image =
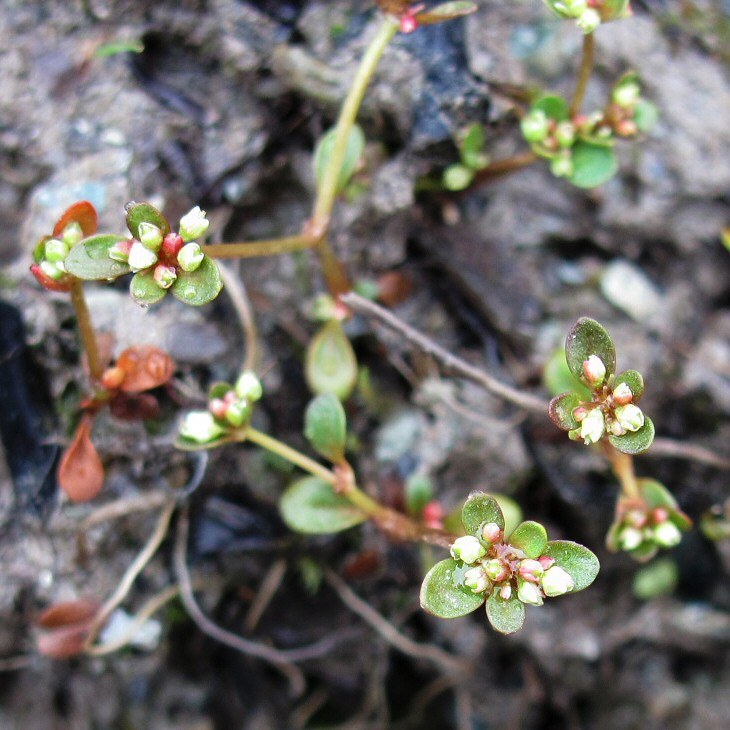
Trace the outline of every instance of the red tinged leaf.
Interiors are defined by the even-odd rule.
[[[90,436],[93,419],[90,415],[84,415],[78,427],[71,444],[67,449],[62,457],[58,472],[58,481],[64,491],[73,502],[81,502],[88,501],[96,497],[103,487],[104,479],[104,469],[100,458],[91,440]]]
[[[161,349],[148,345],[143,345],[129,348],[121,353],[117,361],[117,366],[123,369],[126,374],[121,386],[121,392],[132,393],[137,393],[155,388],[168,382],[174,373],[175,364],[171,357]]]
[[[79,201],[68,208],[62,215],[54,226],[53,233],[54,237],[60,237],[67,226],[73,223],[78,223],[82,230],[85,238],[96,233],[98,226],[98,217],[97,212],[93,205],[88,201]]]
[[[140,420],[147,420],[157,418],[160,411],[159,403],[155,396],[149,393],[131,394],[119,393],[110,401],[110,410],[113,416],[121,420],[131,421]]]
[[[42,287],[47,290],[59,292],[68,292],[71,288],[71,283],[65,276],[63,280],[57,281],[48,276],[37,264],[30,265],[30,270]]]
[[[55,658],[66,658],[79,654],[83,649],[92,625],[100,607],[98,602],[88,599],[78,599],[78,600],[59,603],[49,608],[38,618],[37,625],[44,630],[37,638],[36,645],[39,653]]]

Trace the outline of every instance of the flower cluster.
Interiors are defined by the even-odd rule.
[[[593,33],[601,23],[625,17],[631,14],[629,0],[545,0],[546,4],[559,16],[568,19],[573,19],[584,34]]]
[[[607,547],[613,551],[625,551],[640,562],[651,559],[659,549],[674,547],[680,543],[683,532],[690,529],[692,521],[678,506],[674,498],[664,485],[652,479],[642,478],[637,481],[638,497],[622,497],[617,504],[616,516],[607,536]]]
[[[589,318],[582,318],[573,326],[566,342],[566,359],[571,371],[591,392],[590,400],[584,400],[577,392],[566,392],[553,399],[550,404],[549,415],[556,425],[567,431],[572,440],[582,440],[586,444],[596,444],[606,436],[613,446],[625,453],[638,453],[647,449],[653,440],[654,434],[653,423],[636,404],[644,392],[644,381],[640,373],[631,369],[615,376],[615,349],[609,335],[601,325]]]
[[[261,398],[263,394],[261,382],[253,372],[245,371],[238,378],[234,385],[227,383],[217,383],[212,386],[209,392],[208,409],[204,411],[194,411],[187,414],[182,421],[179,431],[181,445],[190,444],[203,445],[209,444],[222,438],[232,430],[240,429],[249,423],[253,410],[253,404]]]
[[[548,541],[545,528],[537,522],[527,521],[521,523],[506,538],[504,516],[495,498],[483,493],[472,493],[462,509],[462,521],[466,534],[456,539],[450,547],[451,558],[437,563],[425,577],[421,591],[421,603],[424,609],[441,618],[453,618],[465,615],[485,604],[488,618],[494,629],[504,633],[514,632],[522,626],[525,616],[525,605],[540,606],[546,597],[555,597],[582,590],[592,583],[600,569],[596,555],[582,545],[568,541]]]

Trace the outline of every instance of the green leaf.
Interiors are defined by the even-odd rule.
[[[651,508],[663,507],[669,511],[670,515],[670,520],[680,529],[686,531],[692,527],[692,520],[682,512],[675,498],[667,488],[661,483],[656,480],[649,478],[638,478],[637,482],[639,489],[646,504]]]
[[[505,526],[505,522],[503,514],[496,500],[492,497],[482,492],[473,492],[467,499],[462,509],[462,522],[467,534],[479,537],[481,537],[481,527],[486,523],[496,523],[503,531]]]
[[[504,535],[509,536],[521,522],[523,518],[522,510],[515,500],[503,494],[496,493],[491,495],[497,502],[503,515],[505,523],[504,528]]]
[[[555,95],[546,95],[539,98],[536,102],[532,104],[531,110],[542,110],[548,118],[557,121],[564,121],[570,119],[570,112],[568,102],[562,97]]]
[[[600,358],[606,368],[606,380],[615,372],[616,360],[615,348],[611,338],[605,329],[596,321],[586,317],[582,317],[575,323],[568,334],[565,347],[566,359],[569,368],[575,377],[586,383],[583,373],[583,362],[588,359],[592,354]]]
[[[572,148],[573,173],[566,178],[573,184],[581,188],[592,188],[603,184],[616,174],[618,170],[618,163],[614,152],[612,148],[579,140]]]
[[[319,478],[312,476],[298,480],[282,494],[279,506],[283,520],[293,531],[309,534],[329,534],[348,529],[365,521],[366,516],[343,496],[335,493],[331,485]]]
[[[175,298],[187,304],[194,306],[202,306],[214,300],[220,292],[223,285],[217,264],[210,257],[205,256],[199,267],[193,272],[178,271],[178,276],[170,290]]]
[[[424,578],[420,593],[420,603],[424,610],[440,618],[456,618],[469,614],[481,606],[485,599],[483,594],[476,594],[461,585],[463,570],[454,559],[446,559],[434,565]]]
[[[148,203],[129,203],[127,209],[126,222],[129,229],[135,239],[139,240],[139,227],[140,223],[145,222],[152,224],[158,227],[162,232],[163,237],[167,235],[171,230],[170,225],[165,216],[156,208]]]
[[[505,634],[513,633],[517,631],[522,627],[525,617],[525,605],[517,598],[516,591],[507,601],[501,598],[498,591],[493,591],[487,601],[486,610],[488,619],[495,630]]]
[[[357,168],[365,146],[365,137],[359,125],[353,125],[349,134],[344,158],[337,182],[336,189],[337,194],[344,189]],[[315,149],[314,162],[315,175],[318,188],[322,185],[326,169],[328,168],[333,153],[336,133],[336,128],[332,128],[320,139]]]
[[[130,282],[130,292],[135,301],[139,304],[145,306],[157,303],[167,294],[168,291],[158,286],[154,279],[154,274],[152,270],[137,272]]]
[[[624,453],[633,455],[641,453],[647,450],[651,445],[654,439],[655,433],[654,425],[649,417],[645,416],[644,424],[637,432],[628,432],[621,436],[609,435],[609,441],[616,449]]]
[[[333,393],[343,402],[351,393],[357,381],[357,360],[349,340],[345,334],[339,321],[332,320],[324,325],[309,343],[306,354],[305,365],[305,375],[310,388],[316,394]]]
[[[478,7],[476,3],[465,0],[454,0],[450,2],[446,2],[432,8],[426,12],[418,13],[416,17],[419,26],[439,23],[465,16],[476,11]]]
[[[575,585],[573,592],[583,590],[593,582],[599,572],[600,564],[594,553],[587,548],[575,542],[559,540],[549,542],[543,554],[553,558],[558,566],[562,567],[573,578]]]
[[[108,254],[113,245],[121,240],[125,240],[124,236],[109,234],[102,235],[96,235],[83,239],[70,250],[64,261],[67,272],[83,280],[104,280],[116,278],[129,272],[128,264],[111,259]]]
[[[582,401],[591,400],[591,392],[581,381],[574,377],[567,365],[563,348],[556,348],[546,363],[543,372],[543,383],[552,396],[557,396],[565,393],[569,391],[576,393]]]
[[[548,415],[555,425],[564,430],[571,430],[576,428],[580,425],[573,416],[573,412],[582,402],[581,398],[574,392],[568,392],[561,395],[557,396],[550,401],[549,406]]]
[[[647,133],[657,125],[659,118],[659,109],[652,103],[645,100],[640,100],[636,105],[633,116],[633,120],[641,132]]]
[[[650,560],[658,553],[658,546],[652,540],[647,540],[643,542],[636,548],[628,553],[632,559],[642,563],[648,562]]]
[[[144,50],[144,45],[140,40],[134,39],[132,40],[124,40],[110,41],[99,46],[94,52],[94,56],[98,58],[108,57],[124,53],[142,53]]]
[[[474,178],[474,171],[465,165],[456,163],[449,166],[444,170],[442,178],[442,184],[447,190],[456,192],[466,189],[471,183]]]
[[[484,127],[478,123],[473,123],[468,129],[461,142],[460,151],[462,161],[464,165],[472,170],[479,170],[485,168],[489,161],[487,156],[484,152],[485,140]]]
[[[670,558],[664,558],[638,570],[633,579],[632,587],[634,595],[641,600],[648,600],[673,593],[677,586],[679,577],[679,573],[676,562]]]
[[[523,551],[528,558],[535,559],[541,556],[547,545],[547,534],[544,526],[539,523],[532,521],[524,521],[514,531],[509,539],[509,543],[513,546]]]
[[[407,480],[405,486],[405,498],[407,509],[409,514],[418,516],[422,514],[424,507],[433,500],[433,487],[429,478],[422,474],[413,474]]]
[[[177,438],[175,442],[175,448],[184,451],[198,451],[211,450],[232,442],[240,442],[241,438],[237,433],[223,435],[213,440],[203,443],[179,436]]]
[[[603,0],[599,12],[602,20],[607,21],[624,17],[627,11],[629,0]]]
[[[633,395],[634,400],[638,400],[644,393],[644,380],[642,374],[635,370],[628,370],[621,373],[617,376],[613,385],[613,390],[615,390],[617,386],[623,383],[628,385]]]
[[[333,393],[324,393],[311,400],[305,412],[305,422],[304,435],[319,454],[333,463],[341,463],[344,459],[344,455],[347,432],[347,427],[345,411],[339,399]]]

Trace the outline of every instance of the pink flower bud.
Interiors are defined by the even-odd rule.
[[[221,419],[225,419],[225,417],[228,406],[224,400],[217,398],[210,400],[208,407],[209,411],[217,418]]]
[[[583,362],[583,372],[588,383],[594,386],[600,386],[604,381],[606,374],[606,369],[605,365],[600,358],[595,355],[590,355],[588,359]]]
[[[520,577],[529,582],[538,583],[543,574],[544,570],[539,561],[531,559],[525,559],[520,562],[518,570]]]
[[[500,587],[500,597],[504,600],[509,600],[512,595],[512,589],[511,585],[507,584]]]
[[[652,511],[651,515],[653,520],[655,524],[659,524],[665,522],[669,519],[669,513],[667,509],[662,507],[657,507]]]
[[[503,534],[502,530],[497,523],[486,523],[482,529],[482,536],[484,540],[492,544],[501,541]]]
[[[555,564],[555,560],[553,558],[545,555],[538,557],[538,561],[544,570],[547,570]]]
[[[614,402],[618,405],[625,405],[631,402],[633,398],[633,394],[628,384],[626,383],[620,383],[614,390],[612,395]]]
[[[176,260],[179,252],[184,244],[182,237],[176,233],[170,233],[163,238],[162,248],[162,252],[165,256]]]

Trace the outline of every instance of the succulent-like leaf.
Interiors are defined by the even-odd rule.
[[[57,281],[52,278],[45,273],[37,263],[30,266],[30,270],[40,285],[47,290],[59,292],[67,292],[71,290],[73,279],[70,277],[63,277],[61,280]]]
[[[645,563],[649,561],[658,553],[659,549],[655,542],[650,540],[646,540],[633,550],[629,551],[631,558],[641,563]]]
[[[88,201],[79,201],[68,208],[62,215],[56,223],[53,230],[53,237],[61,237],[67,226],[74,223],[78,223],[85,237],[91,236],[97,231],[98,225],[98,217],[95,207]]]
[[[691,528],[692,524],[692,520],[682,512],[675,498],[667,488],[661,483],[656,480],[649,478],[638,478],[637,483],[640,491],[647,505],[651,508],[663,507],[669,511],[671,520],[680,530],[687,530]]]
[[[90,436],[93,419],[89,416],[84,416],[77,429],[72,442],[63,454],[58,471],[58,482],[71,501],[78,502],[88,501],[96,497],[103,487],[104,479],[104,469],[100,458],[91,440]]]
[[[330,320],[317,332],[308,345],[305,364],[305,375],[310,388],[315,394],[334,393],[342,402],[350,395],[357,381],[357,360],[351,344],[338,320]]]
[[[633,579],[632,589],[635,596],[641,600],[649,600],[673,593],[678,583],[679,573],[676,562],[670,558],[665,558],[654,562],[647,566],[638,570]]]
[[[174,373],[175,363],[169,355],[159,348],[149,345],[142,345],[128,348],[121,353],[116,363],[126,374],[120,387],[123,392],[130,393],[138,393],[155,388],[168,382]]]
[[[562,97],[555,95],[546,95],[539,98],[531,105],[531,110],[541,110],[550,119],[557,121],[564,121],[569,119],[570,113],[568,102]]]
[[[553,397],[569,392],[573,392],[580,396],[581,400],[590,401],[591,397],[591,391],[578,379],[572,374],[565,360],[565,353],[563,348],[557,348],[546,362],[543,371],[543,381],[545,386]]]
[[[597,321],[583,316],[572,327],[567,336],[565,345],[566,359],[569,368],[573,375],[585,383],[585,378],[583,372],[583,363],[592,355],[596,355],[603,363],[606,369],[606,380],[615,372],[616,364],[616,356],[614,344],[607,331]]]
[[[503,530],[505,526],[505,522],[503,514],[496,500],[492,497],[482,492],[473,492],[467,499],[462,509],[462,522],[468,535],[480,536],[481,527],[486,523],[496,523]]]
[[[332,486],[320,478],[312,476],[298,480],[288,488],[281,497],[279,507],[284,522],[294,531],[309,534],[326,534],[335,533],[353,527],[365,521],[366,515],[340,494],[335,493]]]
[[[487,616],[494,629],[501,633],[508,634],[516,632],[522,627],[525,617],[525,607],[514,592],[510,598],[506,600],[500,597],[499,591],[493,591],[487,600],[486,605]]]
[[[420,602],[423,609],[435,616],[448,619],[461,617],[474,611],[484,603],[484,595],[474,593],[462,585],[463,568],[454,560],[450,558],[441,561],[432,567],[425,577],[420,592]]]
[[[468,168],[472,170],[478,170],[482,169],[487,165],[489,161],[484,151],[485,141],[484,127],[478,123],[474,123],[467,129],[460,146],[460,153],[463,164]]]
[[[82,240],[70,250],[64,261],[67,272],[78,278],[86,280],[106,280],[116,278],[129,272],[130,268],[127,264],[113,259],[109,257],[109,250],[118,242],[126,238],[123,236],[112,234],[99,234]]]
[[[646,133],[657,125],[659,118],[659,110],[654,104],[646,100],[640,100],[636,105],[632,119],[635,123],[641,132]]]
[[[624,383],[630,387],[635,402],[637,400],[643,395],[645,386],[643,376],[637,370],[628,370],[618,374],[612,387],[615,390],[617,386]]]
[[[194,306],[201,306],[209,303],[215,299],[222,289],[223,285],[217,264],[210,257],[205,256],[198,268],[193,272],[179,271],[176,279],[170,290],[174,297],[186,304]]]
[[[166,217],[156,208],[150,204],[144,202],[142,203],[130,203],[127,209],[126,222],[129,230],[134,238],[140,240],[139,226],[141,222],[149,223],[156,226],[161,230],[163,237],[171,232],[171,227]]]
[[[566,178],[573,184],[581,188],[594,188],[606,182],[615,175],[618,170],[618,164],[615,153],[611,147],[579,140],[572,148],[573,173]]]
[[[130,282],[130,294],[137,303],[143,306],[148,306],[156,303],[166,296],[167,290],[160,287],[154,279],[154,275],[152,270],[137,272],[132,278]]]
[[[609,435],[609,441],[616,449],[624,453],[633,455],[641,453],[647,450],[651,445],[654,439],[655,433],[654,425],[649,417],[645,416],[644,424],[637,432],[628,432],[621,436]]]
[[[445,2],[430,9],[426,12],[421,12],[416,15],[416,19],[419,25],[427,25],[439,23],[465,16],[477,11],[478,7],[476,3],[465,0],[453,0],[449,2]]]
[[[232,384],[225,382],[216,382],[211,385],[209,389],[208,396],[209,400],[216,399],[221,399],[225,397],[233,388]]]
[[[353,125],[348,137],[345,154],[337,182],[336,191],[340,192],[344,189],[357,168],[365,146],[365,137],[359,125]],[[336,128],[331,128],[318,142],[314,156],[315,175],[318,187],[322,184],[325,172],[329,165],[333,153],[336,133]]]
[[[555,425],[562,429],[568,431],[576,428],[580,425],[573,416],[573,412],[582,402],[581,398],[574,392],[567,392],[553,398],[549,404],[548,415]]]
[[[510,536],[517,526],[522,522],[523,518],[522,509],[516,501],[506,495],[498,493],[490,494],[497,502],[503,515],[505,524],[503,529],[505,536]]]
[[[333,393],[326,393],[318,396],[309,403],[305,412],[305,422],[304,435],[319,454],[333,463],[343,462],[347,430],[346,414],[340,401]]]
[[[542,555],[547,545],[547,534],[544,526],[539,523],[532,521],[524,521],[513,532],[509,539],[509,543],[513,546],[523,551],[528,558],[535,559]]]
[[[577,543],[570,541],[557,540],[548,542],[543,554],[553,558],[558,566],[562,567],[572,577],[575,584],[573,592],[582,590],[590,585],[596,577],[600,568],[599,562],[594,553],[587,548]]]

